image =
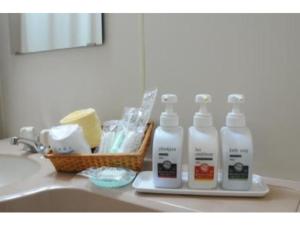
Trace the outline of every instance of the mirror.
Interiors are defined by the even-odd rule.
[[[13,53],[20,54],[37,52],[79,47],[103,45],[103,28],[102,23],[103,19],[101,13],[23,13],[21,14],[10,14],[11,45]]]

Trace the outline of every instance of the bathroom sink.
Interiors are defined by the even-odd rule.
[[[2,154],[0,154],[0,188],[13,183],[17,181],[23,180],[29,177],[38,171],[40,167],[38,163],[30,159],[21,156],[17,156]]]
[[[88,192],[87,191],[65,188],[67,189],[55,189],[47,190],[34,194],[4,202],[0,202],[0,212],[151,212],[155,211],[149,208],[135,205]]]

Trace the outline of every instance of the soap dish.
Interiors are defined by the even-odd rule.
[[[152,171],[145,171],[140,173],[139,173],[132,185],[134,189],[138,192],[149,193],[170,194],[181,195],[188,195],[211,196],[220,196],[243,197],[262,197],[266,195],[269,191],[269,187],[265,184],[262,178],[258,175],[253,175],[252,185],[251,189],[247,191],[243,191],[225,190],[221,188],[220,181],[220,175],[218,185],[216,189],[190,189],[187,184],[188,176],[186,171],[182,172],[182,179],[183,183],[181,188],[174,189],[166,188],[156,188],[153,183],[153,176]]]

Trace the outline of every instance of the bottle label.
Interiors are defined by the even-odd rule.
[[[158,165],[158,177],[163,178],[177,178],[177,169],[176,158],[177,160],[176,153],[176,148],[168,147],[160,147],[159,149],[158,158],[158,162],[157,167]]]
[[[165,178],[176,178],[177,176],[177,165],[172,163],[171,162],[167,160],[162,163],[158,163],[158,177]]]
[[[205,163],[204,163],[197,166],[195,166],[194,177],[195,180],[213,180],[214,178],[214,167],[209,165]]]
[[[246,166],[241,163],[237,163],[233,165],[230,165],[229,167],[228,178],[231,179],[248,179],[248,166]]]
[[[229,161],[230,163],[228,167],[228,179],[248,179],[249,177],[249,166],[247,165],[245,165],[245,160],[248,154],[248,149],[244,149],[232,148],[230,149],[229,150]]]
[[[213,163],[214,155],[213,153],[209,153],[204,151],[200,148],[195,148],[194,165],[195,165],[194,170],[194,179],[199,181],[202,180],[213,180],[214,178],[214,171],[215,169]]]

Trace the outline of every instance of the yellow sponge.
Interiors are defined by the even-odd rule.
[[[94,108],[88,108],[88,109],[84,109],[75,111],[71,113],[62,119],[60,120],[60,124],[77,124],[82,127],[86,141],[90,146],[92,148],[99,146],[101,135],[101,124],[99,119]]]

